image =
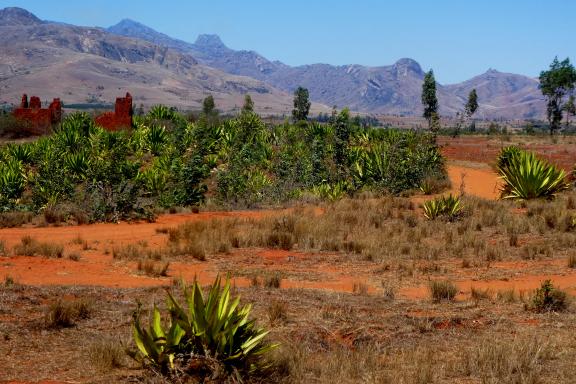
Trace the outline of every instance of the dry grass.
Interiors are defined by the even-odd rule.
[[[439,281],[435,280],[430,282],[429,287],[431,297],[434,302],[448,301],[452,301],[455,297],[458,292],[458,288],[456,286],[453,282],[445,280]]]
[[[45,315],[44,323],[47,328],[64,328],[74,326],[76,321],[89,318],[93,310],[93,305],[92,301],[84,299],[80,299],[69,301],[58,299],[55,303],[51,304]]]
[[[546,339],[536,335],[526,337],[516,338],[511,341],[488,337],[483,340],[466,354],[463,364],[463,370],[466,375],[479,378],[482,383],[491,384],[505,383],[510,384],[536,384],[542,382],[543,361],[555,358],[554,349]]]
[[[170,264],[169,262],[159,264],[153,261],[148,259],[149,260],[140,260],[137,265],[137,269],[145,274],[149,276],[156,277],[164,277],[168,276],[168,271]]]
[[[95,342],[89,346],[87,353],[88,358],[91,364],[103,372],[108,372],[120,368],[125,365],[126,359],[127,357],[123,347],[119,342],[109,339],[103,339]]]
[[[576,232],[562,223],[576,214],[576,209],[567,209],[568,200],[576,198],[576,192],[569,192],[552,201],[534,201],[525,203],[525,212],[517,213],[513,201],[487,201],[471,197],[463,198],[464,214],[459,222],[440,225],[426,221],[413,202],[406,198],[364,198],[346,199],[322,206],[323,213],[319,214],[317,209],[307,208],[296,208],[289,213],[258,218],[229,218],[187,223],[175,228],[163,229],[158,232],[168,234],[169,248],[162,253],[174,257],[191,257],[203,260],[211,255],[230,252],[231,249],[256,247],[313,252],[337,252],[351,257],[376,263],[401,262],[411,260],[439,260],[457,255],[467,264],[478,266],[504,260],[537,259],[550,258],[559,252],[567,253],[568,247],[576,246]]]
[[[57,258],[62,258],[64,254],[64,245],[57,243],[40,242],[36,240],[29,236],[25,236],[21,238],[21,243],[16,245],[13,250],[14,254],[18,256],[39,256]]]

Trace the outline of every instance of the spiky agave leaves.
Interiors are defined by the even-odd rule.
[[[185,336],[185,332],[176,322],[172,321],[168,324],[168,331],[163,330],[160,311],[154,306],[148,329],[143,328],[140,323],[140,313],[139,309],[134,312],[132,325],[133,337],[135,343],[138,349],[138,353],[134,357],[139,361],[156,369],[165,374],[174,369],[174,361],[176,354],[180,351],[182,338]]]
[[[26,183],[26,179],[23,167],[21,162],[13,159],[0,163],[0,197],[3,197],[7,199],[16,199],[20,197],[24,190]]]
[[[505,162],[499,160],[498,171],[503,182],[501,190],[501,198],[506,199],[517,199],[552,198],[558,193],[568,188],[568,184],[564,170],[556,168],[555,166],[537,157],[535,153],[519,150],[508,155]]]
[[[451,194],[447,196],[442,196],[438,198],[432,200],[426,201],[423,205],[424,214],[427,219],[432,220],[443,217],[451,221],[455,220],[462,214],[463,208],[460,198]]]
[[[265,343],[264,339],[269,332],[256,326],[254,319],[250,319],[251,305],[240,307],[240,297],[232,299],[230,293],[230,280],[221,287],[221,278],[217,277],[205,298],[200,286],[197,281],[190,287],[185,288],[184,294],[188,309],[180,305],[172,295],[168,293],[172,321],[177,323],[185,332],[185,339],[191,347],[192,359],[196,355],[218,360],[230,371],[238,370],[252,372],[263,367],[261,356],[278,345]]]

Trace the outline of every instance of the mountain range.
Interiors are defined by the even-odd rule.
[[[309,89],[314,113],[329,111],[332,106],[347,107],[358,113],[421,116],[420,95],[424,72],[415,60],[404,58],[391,65],[375,67],[356,65],[337,66],[326,64],[291,66],[268,59],[253,51],[229,49],[217,35],[200,35],[194,43],[179,40],[156,31],[138,22],[126,19],[109,28],[91,28],[44,21],[22,8],[4,8],[0,13],[0,101],[11,102],[25,92],[38,94],[46,97],[60,96],[67,102],[106,102],[129,89],[137,103],[148,105],[162,103],[185,108],[196,108],[205,96],[212,94],[223,111],[233,111],[242,104],[243,94],[251,94],[260,113],[275,114],[290,114],[293,90],[300,85]],[[480,106],[477,117],[511,119],[541,118],[546,110],[535,78],[501,72],[491,69],[485,73],[459,84],[437,85],[441,115],[452,115],[462,110],[469,92],[476,88]]]

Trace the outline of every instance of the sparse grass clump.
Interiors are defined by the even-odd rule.
[[[99,340],[90,345],[87,352],[90,362],[102,372],[107,372],[122,367],[124,363],[126,355],[123,347],[118,342],[107,339]]]
[[[62,258],[64,253],[64,246],[60,244],[54,243],[40,242],[29,236],[25,236],[21,238],[21,243],[16,245],[14,248],[14,254],[18,256],[40,256],[54,258]]]
[[[93,310],[93,305],[92,301],[85,299],[80,299],[69,301],[58,299],[55,303],[51,304],[47,312],[46,312],[44,321],[47,328],[63,328],[72,327],[76,321],[89,318]]]
[[[168,270],[170,265],[169,261],[160,265],[152,260],[146,259],[148,260],[140,260],[137,265],[137,269],[142,272],[149,276],[156,277],[164,277],[168,276]]]
[[[450,281],[446,280],[438,281],[439,280],[430,281],[429,288],[432,299],[434,302],[449,301],[453,301],[455,297],[458,292],[458,289],[454,283]]]
[[[264,281],[264,286],[267,288],[273,288],[277,289],[280,288],[282,280],[282,276],[278,273],[274,273],[274,274],[267,276]]]

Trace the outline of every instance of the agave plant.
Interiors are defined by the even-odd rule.
[[[168,141],[168,133],[164,126],[156,125],[152,125],[149,129],[147,137],[147,141],[150,151],[155,155],[159,155]]]
[[[29,164],[33,161],[34,154],[32,146],[29,144],[12,144],[7,147],[8,154],[13,159],[25,164]]]
[[[67,170],[71,172],[72,176],[81,179],[85,179],[87,175],[90,168],[90,160],[88,156],[85,152],[79,152],[75,153],[66,153],[64,156],[64,163]]]
[[[456,220],[462,213],[463,209],[460,198],[451,194],[447,196],[442,196],[438,198],[432,200],[426,201],[423,205],[424,214],[427,219],[432,220],[442,217],[446,218],[451,221]]]
[[[508,156],[505,161],[499,162],[498,170],[503,181],[503,185],[501,189],[501,198],[510,199],[523,199],[523,200],[543,197],[548,198],[552,198],[558,193],[568,188],[568,184],[564,170],[556,168],[555,166],[539,158],[534,153],[520,150]]]
[[[0,163],[0,195],[8,199],[16,199],[20,197],[24,190],[26,182],[22,165],[19,161],[13,160]]]
[[[312,193],[317,196],[323,199],[331,201],[335,201],[340,199],[345,196],[350,187],[346,181],[339,181],[339,182],[332,184],[325,182],[316,186],[312,187]]]
[[[240,298],[231,299],[229,278],[221,287],[221,280],[218,276],[205,297],[200,286],[197,281],[190,287],[185,287],[184,294],[188,309],[184,308],[172,295],[168,293],[170,311],[172,322],[177,324],[185,333],[183,340],[189,353],[189,367],[196,366],[207,358],[217,360],[227,368],[228,372],[253,372],[263,367],[262,356],[278,345],[265,343],[264,339],[269,332],[256,326],[254,319],[250,320],[251,305],[240,307]]]
[[[140,323],[140,310],[134,311],[132,324],[133,334],[133,338],[138,349],[138,353],[134,357],[144,364],[148,365],[164,374],[168,373],[174,369],[174,360],[177,352],[181,351],[181,342],[186,332],[175,322],[169,322],[167,331],[163,330],[160,311],[154,306],[148,330],[142,327]]]

